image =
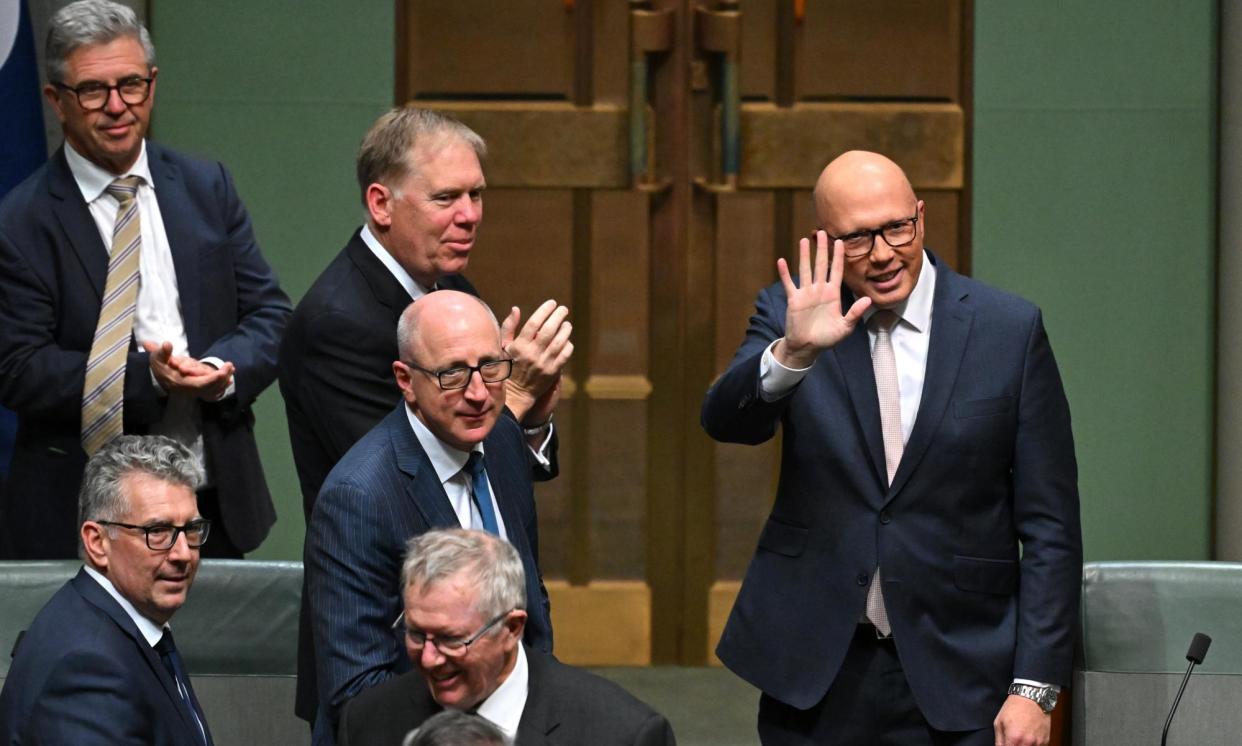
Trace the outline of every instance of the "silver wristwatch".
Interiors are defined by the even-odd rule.
[[[1051,713],[1055,707],[1058,697],[1058,691],[1052,686],[1041,686],[1019,683],[1014,683],[1009,686],[1008,694],[1021,696],[1030,699],[1040,706],[1045,715]]]

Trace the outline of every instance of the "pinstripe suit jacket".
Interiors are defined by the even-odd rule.
[[[347,452],[329,475],[313,509],[307,531],[305,565],[310,603],[320,706],[314,729],[314,743],[330,745],[339,709],[354,695],[410,668],[401,639],[390,627],[402,610],[400,571],[406,540],[427,530],[460,525],[435,471],[411,429],[403,402]],[[528,606],[526,641],[540,650],[551,651],[552,639],[549,604],[538,566],[538,537],[529,456],[519,425],[509,417],[500,417],[485,442],[489,478],[511,543],[518,551],[526,570]]]

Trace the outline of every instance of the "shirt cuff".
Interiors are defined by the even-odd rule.
[[[544,439],[538,448],[530,447],[530,451],[535,458],[538,464],[546,470],[550,468],[551,463],[547,453],[549,445],[552,439],[552,435],[555,427],[555,423],[549,423]]]
[[[219,401],[235,395],[235,384],[236,370],[231,378],[228,385],[224,392],[214,401]],[[199,361],[218,369],[225,365],[223,360],[217,357],[212,356],[203,358]]]
[[[782,398],[792,392],[803,379],[813,366],[800,369],[790,368],[780,363],[773,354],[774,346],[781,340],[776,340],[765,349],[760,362],[759,385],[761,398],[768,403]]]

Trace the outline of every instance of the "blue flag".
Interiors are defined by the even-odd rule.
[[[4,135],[0,137],[0,198],[34,171],[46,160],[46,146],[40,89],[33,35],[25,0],[0,0],[0,90],[0,101],[4,101],[3,126]],[[14,414],[0,407],[0,480],[7,474],[15,437],[16,421]]]

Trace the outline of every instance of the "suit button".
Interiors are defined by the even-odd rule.
[[[868,573],[861,572],[856,576],[856,581],[859,586],[866,586],[869,581],[869,577]]]
[[[891,521],[891,516],[885,511],[881,511],[879,515],[879,520],[881,524],[889,524]]]

